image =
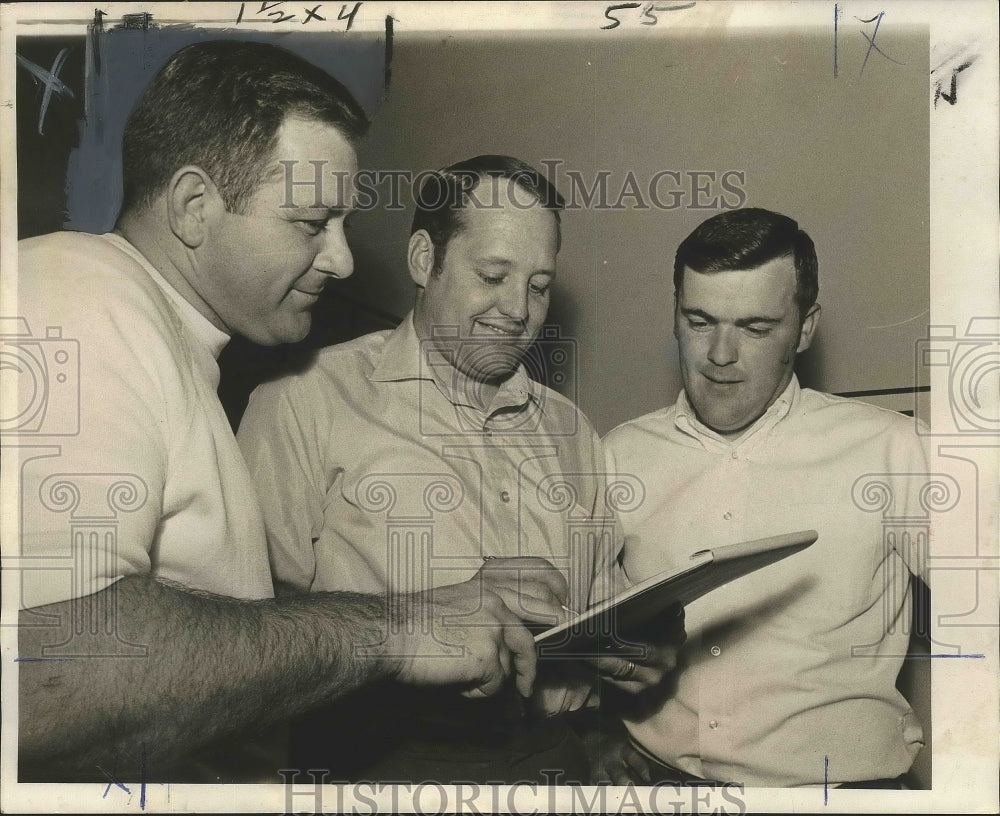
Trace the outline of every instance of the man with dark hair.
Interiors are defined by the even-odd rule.
[[[898,787],[922,744],[921,726],[894,683],[907,650],[906,628],[895,623],[910,616],[909,576],[926,570],[926,541],[885,535],[882,518],[862,495],[868,477],[892,493],[893,516],[919,515],[919,490],[928,465],[911,422],[893,412],[800,387],[793,371],[796,355],[810,347],[819,317],[816,253],[811,240],[792,219],[763,209],[726,211],[705,221],[678,247],[675,270],[675,328],[684,388],[675,404],[612,429],[604,440],[609,472],[636,476],[646,488],[643,504],[619,518],[626,540],[622,562],[629,579],[641,580],[684,559],[694,550],[801,529],[817,529],[820,539],[806,550],[705,596],[686,608],[687,641],[680,654],[675,688],[622,712],[628,738],[607,756],[607,773],[618,782],[628,778],[689,784],[728,782],[765,786]]]
[[[474,697],[496,693],[514,673],[520,694],[529,695],[535,671],[534,644],[527,630],[475,570],[461,577],[466,583],[403,595],[359,594],[357,586],[299,597],[274,599],[263,521],[243,459],[216,394],[219,352],[234,332],[266,344],[300,340],[310,328],[310,309],[329,280],[351,275],[352,257],[343,232],[357,164],[354,143],[366,127],[364,112],[338,82],[284,50],[266,44],[201,42],[182,50],[161,70],[133,115],[124,135],[126,202],[113,234],[56,233],[20,243],[17,309],[31,326],[56,327],[79,345],[79,418],[73,434],[60,427],[52,445],[3,470],[21,477],[21,555],[39,568],[22,571],[19,647],[19,781],[279,781],[280,756],[254,756],[243,735],[271,733],[287,719],[373,681],[449,686],[448,693]],[[286,189],[286,171],[318,165],[344,183]],[[560,606],[543,581],[529,582],[537,595],[530,613],[550,619]]]
[[[291,118],[330,125],[354,148],[370,126],[365,111],[342,84],[321,69],[285,49],[259,43],[236,41],[214,41],[190,46],[176,53],[148,86],[126,124],[122,148],[123,184],[123,213],[142,210],[153,202],[179,167],[198,165],[213,179],[228,210],[245,215],[252,195],[272,165],[281,127]]]
[[[815,306],[818,295],[818,261],[813,241],[798,225],[796,221],[783,215],[755,208],[733,210],[703,222],[679,245],[675,255],[673,278],[675,292],[682,291],[685,269],[689,268],[700,273],[756,268],[775,258],[791,256],[795,270],[795,301],[798,307],[800,319],[803,323]]]
[[[516,611],[539,612],[529,579],[546,580],[566,608],[579,610],[613,590],[617,553],[605,525],[603,461],[595,431],[573,403],[530,378],[522,360],[543,326],[556,273],[561,197],[539,173],[516,158],[487,155],[465,160],[428,176],[419,192],[406,261],[417,288],[415,308],[397,328],[324,349],[305,371],[261,385],[252,396],[237,435],[262,501],[275,580],[299,590],[414,591],[479,574]],[[371,689],[380,706],[348,698],[325,719],[314,719],[296,733],[296,766],[330,768],[335,778],[453,782],[553,783],[588,780],[586,753],[561,713],[584,705],[596,673],[575,661],[558,661],[541,669],[537,691],[527,707],[511,694],[486,701],[461,701],[421,689]],[[675,625],[642,662],[605,657],[594,661],[611,681],[634,693],[656,683],[673,664]],[[342,742],[329,735],[359,731],[348,724],[361,720],[366,738]]]

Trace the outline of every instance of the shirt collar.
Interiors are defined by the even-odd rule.
[[[374,381],[383,382],[419,379],[433,382],[445,398],[454,405],[479,409],[473,397],[477,390],[477,383],[453,367],[448,357],[417,336],[411,311],[388,337],[383,347],[381,356],[369,378]],[[523,406],[530,400],[542,405],[539,384],[530,378],[523,364],[519,364],[513,374],[501,384],[485,414],[490,415],[500,409]]]
[[[396,329],[390,332],[382,349],[381,354],[370,376],[372,381],[387,382],[421,378],[420,345],[413,324],[411,311],[402,321]]]
[[[222,351],[230,340],[230,335],[217,328],[175,289],[142,254],[138,249],[123,237],[115,233],[106,233],[103,237],[133,258],[146,272],[167,296],[184,325],[212,355],[217,360]]]
[[[678,396],[674,418],[674,425],[679,431],[700,441],[703,445],[716,446],[722,445],[730,449],[743,444],[752,438],[771,429],[786,417],[799,400],[801,391],[797,376],[793,373],[790,382],[778,397],[759,418],[737,437],[724,437],[702,423],[697,417],[684,390]]]

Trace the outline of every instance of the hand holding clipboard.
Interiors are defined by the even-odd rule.
[[[815,530],[806,530],[694,552],[688,562],[675,569],[656,575],[589,609],[535,635],[539,656],[580,657],[632,652],[642,648],[628,641],[628,634],[675,604],[682,606],[733,580],[783,559],[806,548],[816,541],[818,534]]]

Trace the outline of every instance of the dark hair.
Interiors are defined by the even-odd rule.
[[[675,256],[674,273],[675,293],[679,293],[683,282],[683,274],[686,267],[700,273],[752,269],[780,257],[793,256],[796,273],[796,302],[802,320],[815,303],[818,295],[818,262],[813,241],[798,225],[796,221],[786,216],[760,208],[745,208],[723,212],[704,221],[679,245]]]
[[[242,214],[261,180],[277,142],[278,130],[287,116],[297,116],[335,125],[349,142],[355,145],[368,128],[367,114],[346,88],[324,71],[285,49],[264,43],[218,40],[192,44],[175,53],[146,89],[125,126],[123,141],[123,212],[145,208],[167,184],[175,171],[187,164],[199,166],[210,175],[229,210]]]
[[[480,182],[488,178],[506,179],[531,194],[539,205],[551,211],[556,220],[557,250],[561,245],[561,229],[560,212],[565,206],[565,200],[549,180],[534,168],[521,160],[510,156],[486,154],[464,160],[428,174],[422,183],[416,198],[416,207],[410,233],[426,230],[434,247],[434,271],[439,272],[447,245],[451,238],[465,226],[460,213],[468,206],[472,192]]]

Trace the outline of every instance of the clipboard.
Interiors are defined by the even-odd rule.
[[[628,641],[628,633],[674,604],[686,605],[711,591],[745,575],[772,564],[805,549],[817,540],[819,534],[814,530],[799,531],[697,551],[690,556],[688,562],[674,569],[653,576],[561,623],[537,633],[534,637],[540,656],[572,656],[632,652],[641,647]]]

